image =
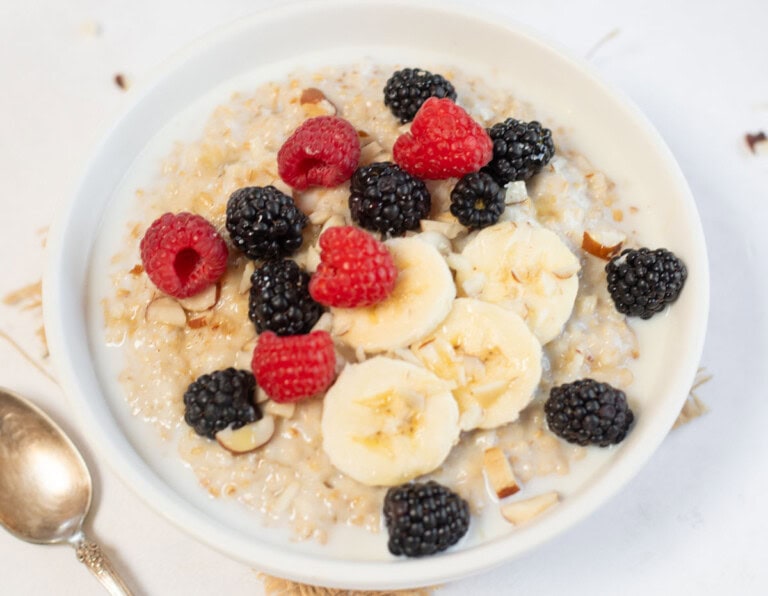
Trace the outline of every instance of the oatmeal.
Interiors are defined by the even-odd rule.
[[[556,154],[531,180],[506,184],[499,223],[471,232],[450,213],[451,195],[457,178],[426,182],[432,205],[418,228],[387,242],[400,276],[389,299],[367,308],[331,308],[314,323],[314,329],[330,332],[335,344],[337,382],[361,387],[362,397],[379,378],[351,383],[352,372],[387,360],[388,372],[416,369],[441,381],[427,392],[441,395],[446,409],[410,421],[443,438],[439,453],[422,454],[411,445],[371,439],[390,432],[387,426],[373,428],[352,442],[329,445],[330,430],[338,428],[320,397],[293,404],[276,403],[260,387],[255,398],[264,415],[274,419],[274,434],[256,450],[236,455],[187,426],[182,395],[199,376],[231,367],[249,371],[258,337],[248,315],[252,276],[258,264],[231,248],[225,274],[202,294],[178,300],[162,294],[146,275],[139,258],[139,243],[149,224],[166,212],[190,212],[202,216],[226,237],[227,199],[239,188],[273,186],[293,199],[307,220],[300,249],[291,257],[305,272],[314,273],[322,260],[317,238],[331,227],[356,225],[349,208],[350,184],[294,190],[279,176],[276,155],[286,140],[309,117],[339,115],[354,126],[360,142],[360,165],[392,161],[395,142],[409,130],[383,103],[381,93],[393,68],[367,64],[355,67],[330,67],[237,93],[212,112],[199,139],[175,146],[154,183],[136,191],[134,219],[128,223],[122,247],[112,260],[112,289],[102,304],[109,344],[121,347],[124,366],[119,379],[133,415],[156,429],[163,440],[178,446],[178,454],[212,497],[238,501],[261,514],[266,524],[289,525],[297,538],[326,541],[335,524],[348,524],[379,532],[385,487],[420,476],[449,486],[467,500],[475,516],[496,500],[486,487],[484,464],[486,450],[497,446],[508,458],[513,476],[523,485],[538,477],[568,474],[573,463],[585,457],[588,449],[564,442],[549,431],[542,406],[552,387],[587,377],[627,390],[634,380],[628,364],[640,356],[635,334],[614,307],[605,285],[605,261],[581,249],[585,236],[626,240],[632,212],[617,196],[611,182],[568,144],[566,135],[555,129]],[[459,104],[484,128],[507,119],[534,120],[533,108],[478,80],[449,69],[441,71],[457,90]],[[390,475],[361,478],[372,461],[379,461],[377,472],[388,470],[387,457],[368,461],[353,457],[357,448],[386,450],[395,462],[414,454],[414,471],[404,475],[397,465]],[[338,413],[353,406],[339,407],[330,387],[329,394]]]

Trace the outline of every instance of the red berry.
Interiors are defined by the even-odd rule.
[[[331,336],[325,331],[315,331],[306,335],[278,336],[269,330],[260,335],[253,355],[252,366],[254,375],[259,386],[268,394],[271,399],[279,403],[300,401],[323,392],[333,383],[335,371],[335,353]]]
[[[189,297],[201,291],[218,280],[227,268],[228,249],[224,240],[207,220],[200,216],[189,213],[166,213],[152,223],[145,233],[140,245],[140,250],[143,266],[152,282],[163,292],[178,298]]]
[[[426,100],[417,113],[413,121],[409,132],[402,135],[397,139],[393,148],[394,160],[407,172],[417,177],[429,179],[443,179],[451,177],[459,177],[477,171],[491,160],[493,153],[493,143],[486,131],[461,108],[449,99],[440,99],[432,97]]]
[[[357,166],[360,155],[360,145],[356,129],[347,121],[337,116],[322,116],[309,119],[299,126],[280,148],[277,157],[279,175],[289,185],[300,190],[313,186],[334,187],[349,179]]]
[[[387,298],[394,289],[397,273],[393,258],[385,245],[363,230],[350,226],[329,228],[319,238],[321,262],[310,280],[309,291],[314,300],[324,305],[336,307],[347,307],[370,306]]]

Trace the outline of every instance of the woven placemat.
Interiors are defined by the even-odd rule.
[[[430,596],[436,588],[432,587],[412,590],[380,591],[362,591],[327,588],[298,583],[260,573],[259,577],[263,582],[267,596]]]

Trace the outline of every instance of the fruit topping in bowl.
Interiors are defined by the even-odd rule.
[[[295,261],[288,259],[268,261],[255,270],[251,277],[251,288],[249,294],[248,316],[254,323],[258,333],[272,331],[278,335],[296,335],[308,333],[320,317],[324,308],[311,297],[309,290],[310,276],[297,265]]]
[[[431,199],[428,189],[423,181],[407,173],[397,165],[387,162],[377,162],[358,168],[352,176],[348,204],[352,220],[365,229],[381,233],[386,236],[401,236],[410,230],[417,230],[421,220],[428,216],[431,206]]]
[[[352,69],[330,77],[310,76],[312,86],[269,87],[260,103],[247,97],[234,120],[235,107],[222,111],[201,147],[218,147],[211,158],[191,152],[196,174],[186,179],[186,167],[169,168],[191,190],[186,198],[180,181],[157,201],[164,210],[196,207],[200,215],[167,213],[149,225],[139,249],[150,284],[138,273],[120,279],[118,313],[145,313],[124,328],[129,366],[139,369],[124,377],[142,414],[170,429],[178,427],[180,401],[188,429],[181,434],[179,451],[212,495],[232,494],[274,519],[290,518],[300,536],[326,536],[333,524],[347,522],[378,530],[383,514],[391,554],[418,557],[443,551],[463,538],[473,517],[495,502],[503,518],[517,527],[559,503],[560,492],[527,485],[534,477],[565,473],[592,448],[617,445],[629,434],[636,416],[624,391],[634,377],[626,362],[639,357],[638,340],[623,314],[648,318],[676,300],[688,274],[681,260],[665,249],[620,249],[636,241],[637,231],[617,225],[612,185],[574,150],[556,148],[552,133],[504,93],[419,69],[400,69],[387,79],[383,97],[371,95],[370,77]],[[253,123],[238,151],[230,138],[242,122]],[[214,226],[226,227],[232,251]],[[331,115],[317,115],[326,103]],[[160,394],[145,397],[147,386]]]
[[[313,186],[334,187],[349,179],[357,166],[360,155],[360,147],[357,132],[351,124],[342,118],[334,116],[320,116],[307,120],[293,132],[280,149],[277,156],[278,171],[282,179],[291,186],[300,190]]]
[[[401,168],[413,175],[425,179],[443,179],[462,176],[477,171],[491,160],[493,149],[492,141],[484,129],[462,108],[449,99],[429,98],[424,102],[414,118],[409,131],[400,136],[396,141],[393,148],[394,159]]]
[[[144,270],[155,285],[165,293],[176,298],[184,298],[195,295],[216,282],[226,271],[228,252],[225,242],[209,222],[200,216],[188,213],[171,214],[167,213],[152,223],[142,239],[140,249],[142,262]]]
[[[413,557],[432,555],[445,550],[459,541],[467,532],[470,520],[468,503],[449,489],[433,481],[425,483],[415,483],[392,488],[387,492],[384,502],[384,517],[389,535],[388,548],[392,554]]]
[[[298,210],[292,198],[270,185],[265,187],[249,187],[238,189],[228,198],[226,214],[226,226],[233,244],[250,259],[273,259],[291,255],[301,246],[303,229],[308,225],[308,217]]]
[[[618,311],[629,316],[636,316],[647,319],[660,312],[668,305],[677,300],[687,277],[687,269],[682,261],[674,254],[664,248],[653,250],[641,248],[637,250],[627,248],[618,256],[613,258],[606,266],[608,289]]]
[[[592,379],[584,379],[552,388],[544,407],[550,430],[567,441],[583,445],[597,445],[603,447],[619,443],[626,437],[634,419],[634,414],[627,404],[626,397],[623,391],[616,389],[605,383],[600,383]]]
[[[385,245],[363,230],[350,226],[328,228],[319,238],[320,254],[320,263],[309,284],[309,292],[316,301],[327,306],[349,308],[371,306],[381,302],[391,294],[395,286],[397,271],[393,258]]]
[[[203,375],[190,384],[183,396],[185,411],[184,420],[200,435],[213,439],[217,432],[229,428],[237,429],[260,418],[261,414],[259,407],[254,403],[255,379],[251,372],[230,368]]]
[[[411,68],[407,68],[397,71],[388,79],[384,89],[384,104],[389,107],[393,115],[400,119],[402,123],[411,122],[423,103],[430,97],[447,98],[455,101],[457,97],[456,92],[452,84],[441,75],[432,73],[423,69]]]

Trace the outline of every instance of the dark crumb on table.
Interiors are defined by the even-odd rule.
[[[756,153],[755,147],[758,143],[768,141],[768,137],[766,135],[764,131],[760,131],[754,134],[750,133],[745,134],[745,140],[749,148],[752,153]]]
[[[121,89],[125,91],[128,87],[127,81],[124,75],[120,73],[117,73],[114,78],[114,79],[115,84]]]

